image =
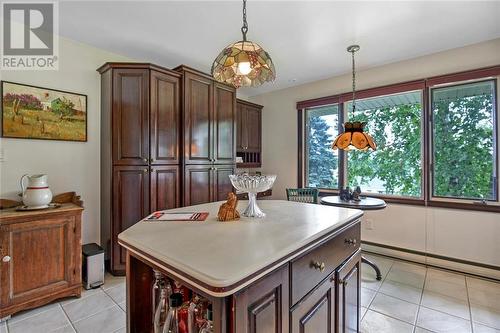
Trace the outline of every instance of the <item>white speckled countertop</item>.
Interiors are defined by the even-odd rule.
[[[259,276],[253,276],[253,281],[307,250],[317,240],[363,215],[362,211],[358,210],[277,200],[258,200],[259,207],[268,215],[262,219],[241,217],[240,221],[220,222],[216,220],[219,207],[222,202],[218,202],[170,210],[180,212],[210,212],[209,216],[205,222],[159,222],[141,221],[123,232],[119,236],[119,243],[140,256],[146,255],[161,267],[171,272],[169,267],[181,272],[184,279],[208,293],[217,296],[229,295],[249,284],[248,277],[260,272]],[[241,213],[247,205],[247,201],[239,201],[238,209]],[[220,288],[222,292],[214,292],[205,288],[202,284],[215,288]]]

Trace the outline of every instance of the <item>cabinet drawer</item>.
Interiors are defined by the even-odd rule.
[[[292,305],[299,301],[305,295],[316,286],[321,281],[334,271],[342,262],[342,260],[346,258],[356,251],[360,245],[360,224],[359,222],[322,244],[311,250],[291,263],[291,284],[292,296],[291,294]],[[315,263],[324,266],[324,270],[314,266]],[[355,239],[355,244],[349,241]]]

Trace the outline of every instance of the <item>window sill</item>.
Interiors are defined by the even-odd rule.
[[[410,205],[418,206],[433,207],[455,209],[476,211],[495,212],[500,212],[500,205],[496,204],[481,204],[469,202],[453,202],[447,201],[437,200],[425,202],[425,200],[417,198],[397,197],[389,197],[381,195],[374,195],[368,194],[367,197],[379,198],[383,200],[387,203]],[[319,193],[319,197],[322,197],[332,195],[336,195],[340,194],[338,190],[330,190],[322,189]],[[364,192],[362,195],[365,196]]]
[[[453,209],[470,210],[477,211],[496,212],[500,212],[500,205],[494,204],[482,204],[467,202],[460,202],[438,201],[429,201],[426,206],[432,207],[449,208]]]

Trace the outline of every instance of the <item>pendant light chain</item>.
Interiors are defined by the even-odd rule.
[[[248,31],[247,17],[246,14],[246,0],[243,0],[243,25],[241,29],[242,35],[243,33],[243,41],[245,41],[247,40],[246,35]]]
[[[356,91],[356,80],[355,61],[355,50],[351,51],[352,55],[352,112],[354,112],[356,107],[355,93]]]

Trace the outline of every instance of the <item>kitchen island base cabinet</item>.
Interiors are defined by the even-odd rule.
[[[264,219],[258,220],[243,217],[240,221],[226,224],[215,221],[220,203],[211,203],[198,206],[175,209],[174,212],[208,211],[209,215],[205,221],[198,225],[184,222],[174,223],[155,223],[141,221],[119,235],[119,242],[127,251],[127,332],[153,332],[152,288],[154,271],[161,272],[176,289],[180,284],[192,291],[186,295],[202,297],[201,304],[212,303],[214,332],[219,333],[336,333],[359,332],[360,294],[360,211],[275,200],[264,200],[261,205],[267,214]],[[199,229],[203,238],[209,242],[210,251],[205,251],[196,236]],[[286,233],[277,236],[276,231],[288,228]],[[300,232],[300,241],[294,232]],[[313,235],[309,237],[303,230]],[[178,266],[180,261],[186,266]]]

